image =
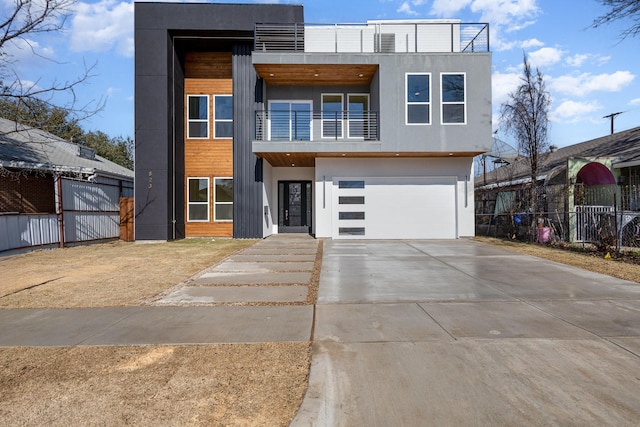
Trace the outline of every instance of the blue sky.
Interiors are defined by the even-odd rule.
[[[288,4],[303,4],[305,21],[315,23],[363,22],[369,19],[406,19],[457,18],[467,22],[489,22],[491,31],[494,130],[498,127],[499,106],[518,83],[524,51],[532,64],[542,72],[552,97],[550,143],[560,147],[602,136],[610,133],[610,121],[602,116],[617,112],[624,112],[614,119],[616,132],[640,125],[640,63],[637,56],[640,46],[640,37],[621,40],[619,36],[627,21],[595,29],[589,27],[593,20],[605,11],[598,0],[565,1],[555,0],[310,0],[306,1],[279,1]],[[107,100],[103,112],[83,123],[86,130],[101,130],[112,136],[134,136],[133,103],[134,70],[133,63],[133,3],[115,0],[77,1],[63,32],[20,41],[7,49],[12,56],[12,67],[25,83],[45,86],[52,81],[64,82],[77,76],[85,66],[95,65],[92,78],[77,91],[78,105],[92,104],[101,99]],[[11,9],[12,0],[0,0],[5,13]],[[227,1],[223,3],[273,3],[277,1]],[[513,144],[510,137],[499,132],[498,137]]]

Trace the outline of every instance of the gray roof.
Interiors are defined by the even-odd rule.
[[[538,170],[538,178],[543,177],[548,182],[554,178],[561,179],[566,176],[567,158],[613,158],[614,167],[632,166],[640,165],[640,126],[628,130],[619,132],[584,142],[557,149],[556,151],[541,154]],[[491,171],[486,174],[486,184],[491,185],[504,180],[507,175],[511,182],[529,177],[530,169],[528,158],[522,157],[511,164]],[[481,187],[485,185],[485,177],[476,180],[476,186]]]
[[[64,174],[73,174],[90,175],[97,174],[133,180],[134,172],[102,157],[94,154],[93,150],[64,140],[54,135],[39,129],[24,126],[12,121],[0,118],[0,167],[57,172]]]

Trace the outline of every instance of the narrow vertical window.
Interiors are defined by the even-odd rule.
[[[233,178],[215,178],[214,183],[215,181],[214,220],[217,221],[222,221],[226,222],[233,221]]]
[[[187,217],[189,222],[209,222],[209,178],[188,178],[188,190]]]
[[[442,124],[466,124],[466,118],[465,73],[452,73],[450,74],[442,74],[441,79],[442,107]]]
[[[214,138],[233,138],[233,103],[231,95],[214,95]]]
[[[187,115],[188,119],[187,132],[187,138],[192,138],[205,139],[209,138],[209,97],[206,95],[188,95],[187,100],[188,110]]]
[[[369,94],[348,94],[348,138],[362,138],[369,139]]]
[[[343,134],[343,94],[322,94],[322,138],[333,138],[335,139],[342,138]]]
[[[431,99],[430,92],[430,74],[406,74],[406,124],[430,124],[431,120],[431,114],[430,103]]]

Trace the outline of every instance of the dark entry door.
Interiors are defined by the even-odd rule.
[[[282,233],[309,233],[311,225],[311,206],[312,202],[310,181],[279,181],[279,224],[278,231]]]

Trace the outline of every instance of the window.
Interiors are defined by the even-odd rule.
[[[270,140],[279,141],[311,140],[311,126],[312,122],[311,117],[312,105],[312,101],[272,101],[270,104],[270,114],[269,118],[270,126]]]
[[[233,178],[215,178],[215,182],[214,221],[233,221]]]
[[[192,138],[207,139],[209,136],[209,115],[208,111],[209,107],[209,97],[206,95],[187,95],[188,113],[187,138]]]
[[[369,111],[369,94],[348,94],[348,138],[365,138],[369,133],[368,117]]]
[[[406,124],[430,124],[431,120],[430,98],[430,74],[406,74]]]
[[[442,101],[442,124],[466,124],[465,93],[465,74],[461,73],[451,74],[441,74]]]
[[[364,204],[365,202],[365,197],[363,196],[340,196],[339,198],[339,202],[337,202],[341,205],[354,204]]]
[[[187,217],[189,222],[209,222],[209,178],[188,178],[188,192]]]
[[[343,110],[343,94],[322,94],[322,138],[342,138],[343,132],[342,110]]]
[[[364,189],[365,187],[365,181],[351,181],[342,180],[338,181],[338,188],[343,189]]]
[[[233,104],[231,95],[214,95],[214,138],[233,138]]]

